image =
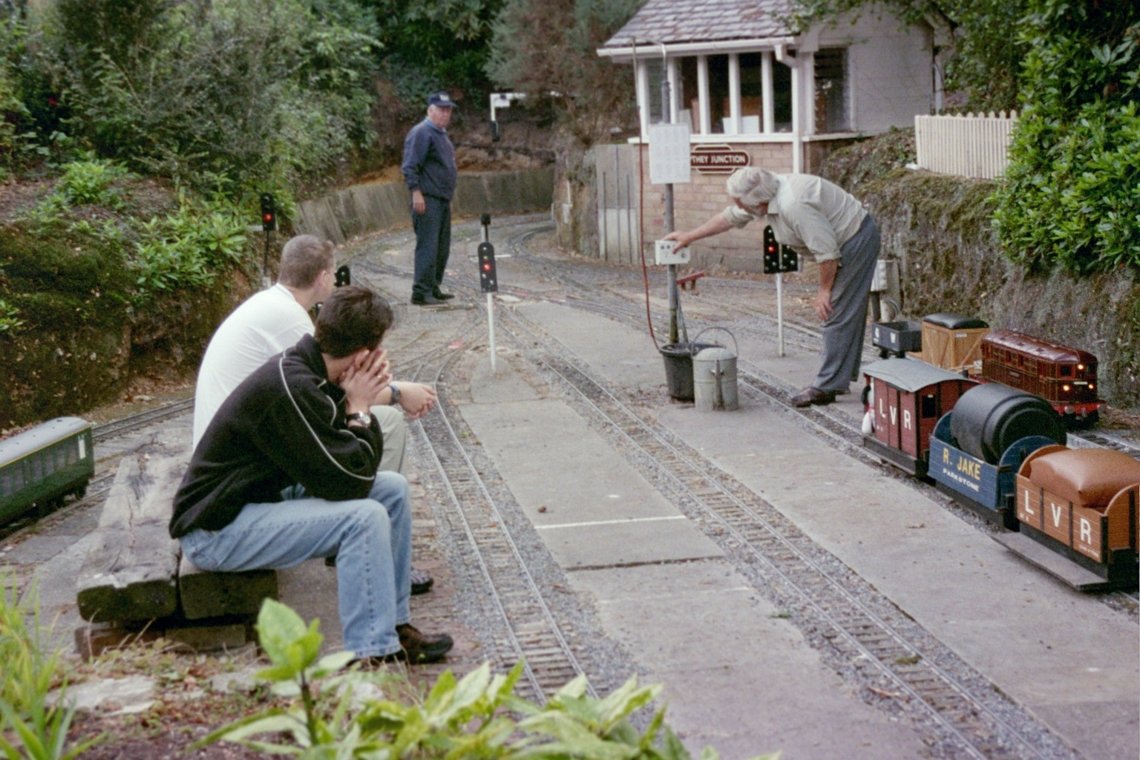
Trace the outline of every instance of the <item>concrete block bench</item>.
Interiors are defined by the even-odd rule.
[[[183,429],[161,433],[121,461],[77,581],[77,602],[80,615],[95,626],[77,632],[76,642],[82,654],[91,655],[113,641],[136,637],[141,630],[183,641],[194,648],[211,648],[211,639],[220,638],[223,647],[235,644],[235,625],[242,626],[257,613],[264,598],[277,598],[277,571],[263,570],[234,573],[203,572],[181,556],[179,543],[167,535],[173,498],[190,458]],[[214,626],[225,634],[213,637],[208,631]]]

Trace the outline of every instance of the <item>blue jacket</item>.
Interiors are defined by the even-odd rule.
[[[403,160],[401,168],[409,191],[419,190],[424,194],[450,201],[454,193],[457,181],[457,171],[454,148],[445,131],[435,125],[426,118],[409,131],[404,143]]]

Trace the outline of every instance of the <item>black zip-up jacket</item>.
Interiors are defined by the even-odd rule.
[[[245,504],[279,502],[283,488],[296,484],[304,486],[309,496],[335,501],[366,497],[370,492],[383,450],[382,437],[376,420],[368,427],[348,427],[345,422],[343,389],[329,381],[322,354],[314,338],[307,334],[293,347],[267,361],[236,388],[219,409],[196,448],[175,497],[169,532],[176,539],[196,529],[218,530],[233,522]]]

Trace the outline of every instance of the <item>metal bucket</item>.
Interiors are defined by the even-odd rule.
[[[695,408],[699,411],[734,410],[738,409],[737,368],[737,344],[734,336],[725,328],[713,327],[699,333],[696,338],[709,330],[722,330],[732,338],[734,349],[730,350],[723,346],[716,346],[703,349],[693,357],[693,375]]]
[[[693,357],[702,350],[718,346],[718,344],[689,342],[681,342],[667,344],[658,348],[664,360],[668,388],[670,397],[680,401],[694,401],[693,366]]]

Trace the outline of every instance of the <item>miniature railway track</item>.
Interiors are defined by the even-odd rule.
[[[95,426],[93,432],[93,438],[95,443],[103,442],[141,429],[191,410],[193,406],[193,397],[165,404],[159,407]]]
[[[526,556],[512,535],[510,525],[514,521],[504,508],[514,500],[494,468],[471,442],[474,438],[464,426],[448,388],[448,370],[461,353],[443,348],[423,354],[413,379],[435,385],[438,395],[437,411],[421,420],[423,435],[417,437],[417,456],[435,472],[426,475],[440,485],[444,498],[440,508],[451,535],[465,537],[459,544],[459,566],[475,577],[476,584],[499,623],[491,655],[497,667],[507,670],[520,660],[524,662],[524,672],[518,688],[521,694],[540,703],[572,679],[585,673],[570,642],[574,634],[546,603],[545,592],[530,570],[533,558]],[[598,696],[592,684],[586,687],[591,695]],[[541,546],[536,537],[529,544]]]
[[[898,708],[934,728],[935,742],[946,756],[985,758],[1069,758],[1073,753],[1019,707],[997,693],[988,682],[830,554],[817,546],[769,503],[731,477],[717,470],[696,451],[662,428],[645,421],[601,381],[586,374],[557,340],[513,312],[502,321],[513,342],[560,387],[567,400],[605,430],[630,462],[673,503],[692,518],[756,582],[756,588],[796,614],[802,627],[823,631],[818,644],[841,661],[858,663],[859,680],[870,693],[893,700]]]

